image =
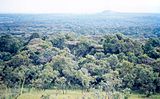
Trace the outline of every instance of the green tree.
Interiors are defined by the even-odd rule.
[[[89,91],[90,83],[92,80],[92,78],[88,72],[89,71],[85,68],[81,68],[81,69],[77,71],[76,76],[76,77],[81,83],[80,84],[82,88],[82,93],[84,89],[88,89],[86,90]]]
[[[8,52],[12,54],[13,54],[17,53],[20,48],[21,48],[23,43],[21,43],[23,42],[18,39],[12,36],[8,35],[4,35],[0,37],[0,51],[3,52]]]
[[[149,57],[157,59],[158,58],[160,58],[160,53],[159,49],[160,45],[160,38],[150,38],[145,44],[144,46],[144,50],[146,54],[148,54]]]
[[[57,84],[60,85],[60,86],[62,90],[64,95],[65,91],[66,81],[67,81],[65,77],[59,77],[61,78],[57,78],[56,81]]]
[[[120,78],[122,79],[122,87],[127,88],[133,88],[133,87],[135,80],[135,75],[137,75],[133,73],[134,65],[134,64],[127,61],[123,61],[121,64],[120,63],[118,67],[120,68],[116,69],[119,71]]]
[[[107,61],[110,67],[115,70],[119,63],[119,59],[118,59],[117,55],[113,55],[115,54],[111,55],[109,55],[111,56],[107,58]]]
[[[7,66],[17,67],[22,65],[27,66],[29,65],[31,60],[30,61],[28,54],[27,56],[27,51],[26,53],[25,51],[21,53],[14,56],[13,56],[11,60],[9,60],[7,64],[9,65]]]
[[[106,93],[108,96],[109,99],[115,91],[119,90],[119,89],[121,85],[121,78],[120,80],[118,71],[111,71],[110,73],[106,73],[106,74],[102,76],[103,79],[101,83],[99,84],[101,85],[103,89]]]
[[[129,38],[125,38],[120,36],[115,35],[111,36],[112,35],[108,35],[104,37],[103,45],[104,51],[106,54],[109,53],[114,54],[118,54],[123,52],[124,53],[131,52],[135,54],[137,56],[143,53],[142,46],[141,48],[142,44],[136,41],[133,41],[133,40]]]
[[[155,93],[156,85],[154,83],[156,79],[158,76],[158,74],[153,71],[152,67],[151,67],[147,65],[142,64],[140,65],[136,65],[133,71],[133,72],[136,76],[134,82],[135,80],[134,84],[134,88],[138,88],[141,92],[146,94],[147,98],[148,97],[154,93]]]
[[[7,52],[0,52],[0,60],[7,61],[11,59],[12,55],[11,53]]]
[[[59,74],[59,72],[55,70],[54,71],[50,64],[45,64],[47,65],[42,66],[42,69],[38,69],[40,70],[36,73],[38,74],[36,78],[32,80],[32,86],[40,89],[44,89],[51,88],[54,84],[56,79]]]
[[[64,35],[59,35],[55,37],[54,36],[51,40],[51,42],[54,48],[55,47],[62,49],[65,47],[65,39]]]

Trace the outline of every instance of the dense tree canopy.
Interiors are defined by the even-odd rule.
[[[27,87],[33,87],[41,89],[54,88],[60,88],[64,90],[66,88],[79,88],[85,90],[85,89],[89,90],[90,88],[101,89],[107,92],[110,91],[119,91],[124,89],[129,88],[133,91],[139,91],[149,96],[154,93],[160,92],[160,38],[145,39],[145,41],[143,44],[141,41],[126,37],[121,34],[101,36],[99,39],[92,37],[80,37],[74,38],[74,35],[68,35],[63,34],[57,36],[55,35],[48,37],[45,39],[37,34],[34,34],[26,40],[21,41],[20,38],[15,37],[8,35],[4,35],[0,37],[0,71],[1,83],[9,87],[14,87],[18,86]]]
[[[22,42],[18,39],[10,35],[4,35],[0,37],[0,51],[3,52],[8,52],[12,54],[18,53],[17,52],[20,48],[22,46]]]

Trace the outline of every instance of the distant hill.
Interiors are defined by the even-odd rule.
[[[111,13],[111,14],[116,13],[120,13],[115,11],[109,10],[105,10],[100,13],[106,14]]]

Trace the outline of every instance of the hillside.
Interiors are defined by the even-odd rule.
[[[7,88],[17,89],[19,94],[18,95],[25,93],[24,88],[32,89],[32,88],[40,90],[53,89],[59,89],[63,90],[70,89],[75,89],[89,92],[87,91],[94,89],[101,90],[105,92],[109,97],[111,93],[120,92],[124,94],[132,92],[138,92],[144,94],[148,97],[152,95],[160,92],[160,68],[159,70],[160,62],[160,38],[154,38],[146,39],[143,43],[139,40],[136,40],[123,35],[124,34],[104,35],[99,37],[79,35],[79,36],[72,34],[60,34],[47,36],[41,35],[37,33],[33,33],[32,35],[25,39],[21,37],[17,37],[12,35],[4,35],[0,36],[0,81],[1,87],[4,91]],[[6,92],[2,91],[1,93],[2,95]]]

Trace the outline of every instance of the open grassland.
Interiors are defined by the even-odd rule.
[[[160,94],[153,95],[147,98],[147,97],[144,96],[146,95],[138,94],[131,94],[129,98],[130,99],[160,99]]]
[[[100,93],[92,92],[83,92],[79,90],[74,91],[70,90],[68,90],[63,94],[62,90],[54,91],[56,90],[45,90],[47,91],[39,92],[34,92],[34,94],[32,93],[27,93],[22,95],[17,99],[26,99],[30,98],[35,99],[39,99],[43,97],[48,98],[49,96],[49,99],[93,99],[97,98],[96,99],[100,98],[101,99],[107,97],[104,92],[98,92]]]
[[[41,91],[35,90],[31,90],[30,92],[26,92],[21,95],[20,94],[17,98],[16,96],[11,96],[12,93],[6,93],[5,98],[3,99],[15,99],[15,98],[16,97],[16,99],[104,99],[108,99],[108,97],[105,92],[97,91],[83,92],[80,90],[65,90],[64,94],[62,90],[42,90],[44,91],[40,90]],[[152,95],[151,97],[147,98],[144,96],[146,95],[138,94],[131,94],[128,99],[156,99],[160,99],[160,94]],[[121,93],[120,95],[115,94],[113,94],[118,96],[117,98],[115,97],[112,99],[124,99],[124,97]]]

